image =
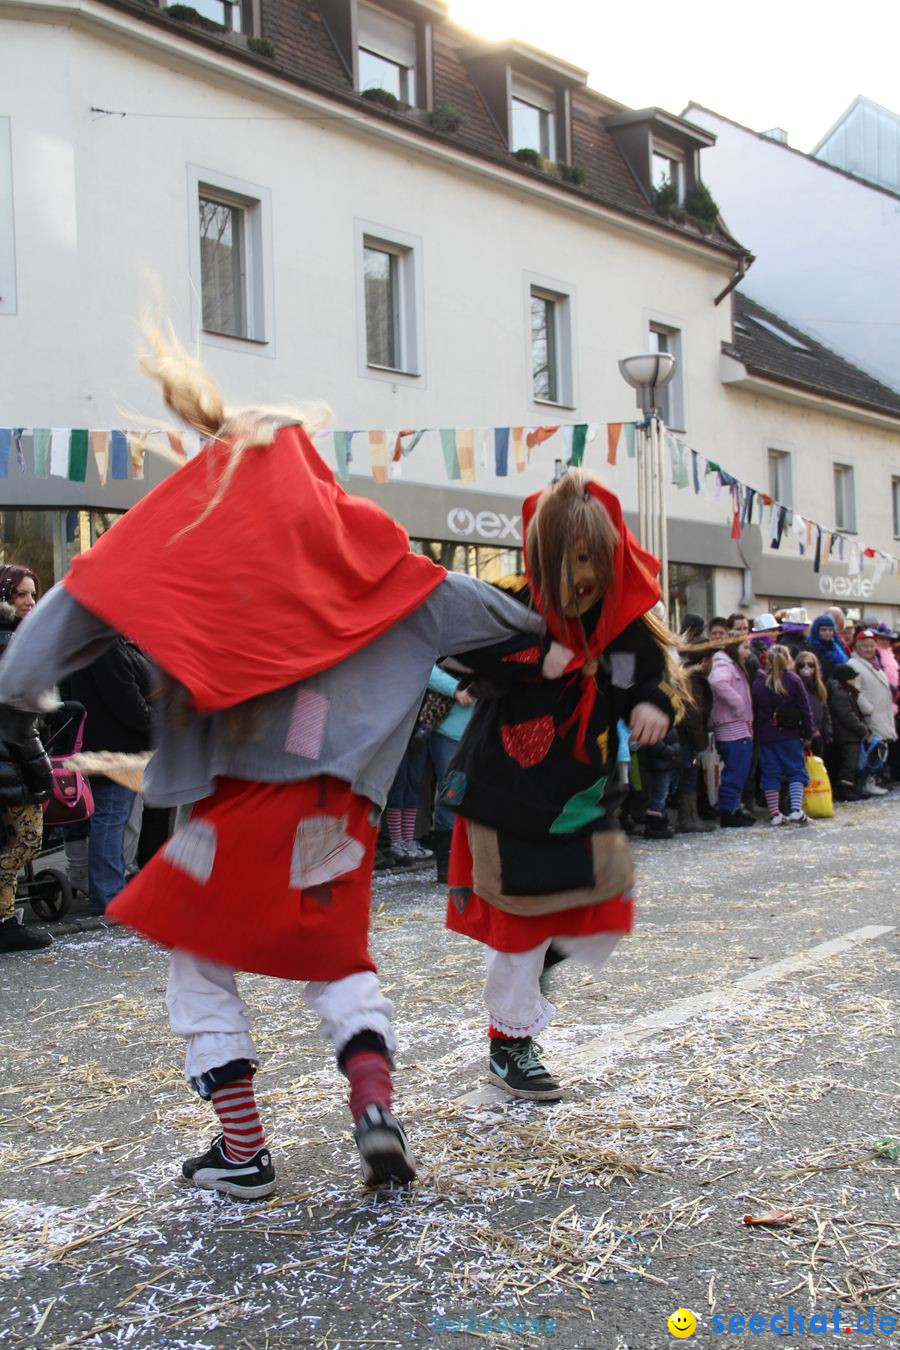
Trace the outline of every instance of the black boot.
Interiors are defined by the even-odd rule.
[[[435,856],[436,874],[437,883],[446,883],[448,879],[449,860],[451,848],[452,830],[432,830],[430,843]]]
[[[644,838],[669,839],[674,838],[674,832],[669,825],[666,813],[655,813],[648,810],[645,815]]]
[[[25,951],[33,951],[45,949],[52,944],[52,937],[32,928],[28,928],[21,924],[14,915],[0,921],[0,952]]]

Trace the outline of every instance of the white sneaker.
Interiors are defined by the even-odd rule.
[[[416,860],[423,861],[434,859],[434,852],[424,846],[417,840],[412,840],[407,843],[405,847],[409,856]]]
[[[879,786],[873,779],[868,779],[863,789],[866,796],[876,796],[889,795],[888,790]]]
[[[787,822],[794,823],[802,826],[806,826],[810,824],[810,817],[800,809],[792,812],[785,818]]]
[[[772,817],[771,816],[769,822],[771,826],[785,826],[788,822],[788,817],[785,816],[779,813]]]

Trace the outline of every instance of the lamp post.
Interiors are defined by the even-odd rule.
[[[660,560],[662,600],[668,617],[669,602],[668,579],[668,540],[666,502],[666,479],[663,460],[662,424],[657,405],[658,391],[672,379],[676,365],[675,358],[670,353],[660,352],[631,356],[619,361],[619,370],[626,382],[637,391],[639,405],[644,417],[637,427],[636,447],[639,535],[641,544]]]

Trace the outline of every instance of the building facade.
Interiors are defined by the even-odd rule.
[[[417,546],[486,577],[508,569],[520,544],[520,500],[552,477],[560,440],[535,441],[503,474],[487,448],[494,428],[590,427],[584,458],[619,493],[633,521],[637,503],[635,462],[623,451],[611,465],[607,427],[637,416],[617,361],[639,350],[671,350],[679,364],[663,410],[677,435],[748,482],[767,483],[772,445],[795,444],[797,509],[831,520],[814,465],[825,441],[894,463],[900,404],[872,423],[844,398],[804,391],[806,402],[723,378],[722,353],[735,345],[731,290],[750,256],[723,226],[690,211],[714,141],[708,130],[657,109],[625,110],[586,87],[586,73],[521,44],[483,44],[449,23],[440,0],[203,1],[199,14],[128,0],[6,0],[0,11],[0,364],[3,374],[0,426],[18,430],[0,486],[4,554],[36,561],[46,581],[172,467],[153,437],[139,471],[116,477],[90,452],[79,476],[32,432],[146,427],[165,421],[156,393],[137,369],[140,311],[155,302],[237,405],[316,397],[333,406],[337,428],[384,431],[388,447],[401,429],[434,429],[399,463],[377,460],[366,434],[355,437],[348,488],[377,498],[406,527]],[[673,593],[680,608],[725,609],[742,596],[754,610],[773,597],[815,605],[824,593],[806,561],[765,553],[748,568],[756,524],[732,540],[721,496],[672,490],[668,501]],[[890,549],[891,523],[861,464],[855,504],[859,536]],[[470,470],[450,480],[441,430],[477,429]],[[886,616],[900,606],[896,578],[888,574],[876,599]],[[331,438],[319,445],[336,465]]]

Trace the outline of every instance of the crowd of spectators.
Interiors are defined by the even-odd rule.
[[[772,614],[716,616],[685,615],[678,637],[678,651],[690,691],[690,701],[664,740],[653,747],[634,748],[629,769],[629,793],[621,816],[624,829],[651,839],[670,839],[677,833],[701,833],[723,828],[748,828],[767,820],[775,827],[809,824],[804,804],[810,754],[824,764],[834,802],[846,803],[884,796],[900,777],[898,635],[877,619],[865,618],[857,625],[837,607],[810,620],[805,607]],[[420,725],[398,775],[385,818],[376,869],[402,870],[434,857],[438,879],[445,880],[452,819],[434,793],[472,711],[472,700],[454,678],[435,667],[429,688],[448,697],[446,717],[432,726]]]
[[[632,788],[625,813],[625,826],[633,831],[640,827],[647,838],[670,838],[677,832],[750,827],[767,818],[773,826],[808,825],[804,796],[809,780],[809,755],[819,758],[826,768],[834,802],[846,803],[884,796],[900,777],[898,635],[883,622],[865,617],[855,624],[836,606],[810,621],[806,608],[789,609],[775,614],[712,616],[686,615],[679,636],[679,650],[693,702],[663,746],[638,751],[633,759]]]

